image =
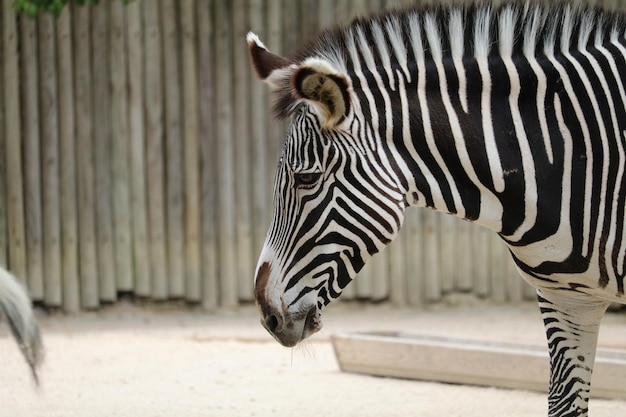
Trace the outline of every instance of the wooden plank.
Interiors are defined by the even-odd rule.
[[[368,3],[369,9],[369,13],[376,13],[383,9],[384,5],[384,4],[386,0],[370,0],[366,3]],[[416,1],[412,0],[411,2],[413,5]]]
[[[372,296],[374,299],[383,300],[391,297],[391,288],[388,264],[387,248],[383,248],[382,251],[372,257],[368,263],[368,267],[371,272],[369,272],[372,276]]]
[[[90,59],[91,36],[90,29],[91,21],[89,8],[76,6],[73,10],[74,38],[74,61],[75,77],[74,86],[76,137],[81,139],[76,141],[77,169],[77,204],[80,208],[78,212],[79,247],[79,263],[81,298],[82,307],[87,309],[99,307],[99,292],[96,248],[95,201],[94,160],[92,110],[92,79]]]
[[[116,290],[125,292],[133,290],[131,231],[130,184],[131,179],[129,174],[130,152],[129,118],[127,68],[127,50],[126,50],[124,5],[120,1],[109,2],[109,37],[110,41],[109,56],[109,61],[111,96],[111,173],[113,224],[113,240],[116,281]]]
[[[70,313],[77,312],[80,308],[79,268],[78,261],[78,219],[76,196],[77,177],[75,150],[76,149],[74,123],[74,92],[73,83],[74,79],[71,20],[71,6],[68,5],[62,12],[56,21],[57,65],[59,111],[60,167],[61,228],[62,250],[63,310]]]
[[[442,296],[441,279],[441,260],[439,239],[440,237],[438,225],[441,214],[430,210],[425,210],[423,217],[424,249],[424,271],[425,299],[430,302],[436,302],[440,300]]]
[[[272,181],[274,174],[268,178],[269,166],[277,167],[276,163],[271,162],[268,150],[265,144],[268,140],[280,141],[282,136],[278,136],[277,122],[273,120],[269,109],[271,105],[268,96],[267,87],[258,79],[253,70],[250,62],[246,65],[250,79],[249,83],[250,89],[250,125],[255,127],[250,132],[250,138],[251,154],[254,156],[251,161],[252,177],[251,197],[253,230],[253,252],[258,256],[261,252],[270,220],[272,203]],[[248,17],[251,30],[264,40],[266,36],[264,17],[266,11],[263,7],[264,2],[260,0],[250,0]],[[275,44],[279,39],[268,39],[267,46],[276,53],[281,53],[282,44]],[[279,11],[282,6],[279,2],[270,2],[269,6],[279,7],[275,12]],[[269,137],[276,132],[276,138]],[[268,18],[274,13],[268,12]]]
[[[407,256],[407,301],[410,306],[418,306],[423,304],[424,298],[424,283],[425,279],[424,274],[425,267],[424,256],[424,250],[423,219],[424,210],[418,209],[408,209],[406,215],[404,227],[407,231],[407,239],[405,249]]]
[[[233,88],[233,110],[237,120],[233,127],[235,146],[235,167],[237,174],[235,178],[235,213],[236,223],[237,267],[236,274],[238,281],[238,296],[240,300],[251,301],[253,297],[253,287],[251,283],[256,262],[252,253],[252,240],[251,185],[252,181],[250,131],[255,126],[250,126],[250,111],[248,94],[250,83],[249,75],[251,67],[245,40],[248,29],[247,20],[247,0],[235,0],[233,4],[232,27],[234,38],[233,53],[233,72],[232,76]]]
[[[301,2],[295,1],[285,1],[283,4],[283,16],[287,16],[290,17],[283,20],[283,51],[274,51],[285,55],[291,53],[300,45],[301,41],[300,12],[300,8]]]
[[[387,293],[389,298],[391,298],[391,287],[389,271],[389,261],[388,248],[384,248],[370,260],[373,277],[372,290],[373,294]]]
[[[367,16],[371,14],[370,9],[370,5],[368,0],[353,0],[351,6],[350,14],[351,18],[362,16]]]
[[[506,343],[501,343],[396,333],[374,333],[352,334],[348,333],[332,336],[331,338],[341,371],[366,374],[442,382],[530,390],[547,392],[549,377],[549,362],[547,347]],[[618,350],[599,349],[596,359],[592,387],[592,397],[626,399],[626,351]]]
[[[320,29],[330,28],[335,22],[335,8],[336,0],[320,0],[316,3],[318,4],[317,11],[318,24]]]
[[[181,126],[181,91],[179,61],[179,42],[176,21],[177,11],[174,0],[160,0],[160,13],[162,28],[162,35],[164,98],[165,155],[166,219],[168,269],[169,297],[182,297],[185,293],[184,283],[185,271],[184,237],[185,229],[183,218],[184,213],[183,149]]]
[[[462,221],[457,228],[457,240],[456,244],[457,264],[457,268],[458,272],[456,276],[455,285],[455,289],[465,292],[471,291],[473,287],[472,276],[473,253],[472,248],[473,244],[472,239],[472,228],[478,227],[467,221]]]
[[[134,269],[135,284],[134,288],[135,294],[141,297],[148,297],[151,293],[151,277],[148,220],[147,193],[145,157],[146,153],[144,114],[144,74],[142,16],[142,7],[140,2],[132,2],[125,6],[126,16],[126,35],[128,55],[128,99],[130,178],[130,203],[132,215],[132,258]]]
[[[621,9],[619,6],[620,6],[620,1],[618,0],[604,0],[602,6],[603,8],[607,10],[612,10],[610,11]]]
[[[207,2],[196,2],[196,12],[198,24],[198,41],[199,91],[200,129],[201,185],[202,219],[202,297],[201,304],[204,309],[213,310],[217,308],[219,301],[217,250],[217,191],[215,185],[215,179],[217,175],[216,162],[214,158],[216,151],[216,132],[214,120],[214,45],[213,25],[211,14],[211,4]]]
[[[45,302],[47,306],[60,306],[62,301],[61,239],[60,180],[58,101],[58,90],[56,64],[56,49],[54,17],[48,14],[38,17],[39,37],[39,53],[40,99],[39,103],[41,127],[42,196],[43,210],[43,235],[45,283]]]
[[[489,274],[490,278],[490,298],[497,302],[503,302],[507,300],[506,287],[506,283],[504,251],[504,245],[495,233],[491,233],[489,237],[489,246],[484,248],[490,252],[490,270]]]
[[[352,17],[350,10],[350,0],[337,0],[335,4],[335,22],[342,25],[349,23]]]
[[[301,39],[304,40],[308,39],[314,36],[319,30],[319,24],[317,20],[318,14],[317,12],[318,4],[319,3],[311,1],[312,2],[301,2],[300,24],[301,32]]]
[[[100,300],[110,302],[115,301],[117,297],[116,284],[116,276],[113,243],[113,218],[112,207],[111,174],[110,85],[108,63],[109,54],[108,29],[108,8],[105,4],[90,7],[92,14],[92,43],[91,47],[93,94],[93,128],[95,174],[96,210],[96,225],[99,289]]]
[[[513,261],[510,253],[507,248],[506,252],[505,263],[505,278],[507,290],[508,298],[511,302],[520,302],[524,299],[523,286],[526,284],[519,274]]]
[[[43,257],[43,244],[41,186],[40,125],[39,114],[39,83],[37,47],[37,21],[23,14],[20,18],[20,33],[21,85],[22,119],[24,123],[22,131],[24,151],[24,184],[25,190],[24,201],[26,216],[25,230],[26,236],[26,246],[28,254],[28,276],[27,283],[30,296],[36,300],[42,300],[44,296]]]
[[[184,154],[185,206],[185,245],[186,299],[197,302],[201,300],[201,194],[200,183],[199,102],[198,82],[197,34],[194,5],[193,0],[181,0],[180,5],[180,25],[182,33],[182,66],[184,125]]]
[[[149,239],[151,266],[151,297],[157,300],[167,299],[168,293],[168,272],[166,243],[165,208],[166,201],[164,188],[165,170],[163,157],[164,151],[163,135],[164,137],[163,120],[164,116],[163,101],[162,76],[161,31],[159,22],[160,16],[157,2],[142,2],[144,37],[144,42],[145,110],[146,166],[148,197],[147,201],[149,228]]]
[[[454,288],[454,284],[458,269],[458,258],[456,249],[457,229],[457,225],[459,219],[447,214],[442,214],[439,219],[440,247],[440,260],[441,282],[441,288],[443,293],[451,292]]]
[[[8,269],[17,277],[22,280],[27,278],[24,206],[22,170],[21,127],[20,95],[19,88],[20,82],[18,48],[18,36],[15,13],[12,8],[12,0],[4,0],[2,6],[4,11],[2,15],[2,49],[4,68],[3,74],[4,106],[4,116],[6,121],[4,129],[6,156],[6,177],[10,182],[10,186],[6,186],[7,198],[8,254]]]
[[[482,227],[473,225],[472,230],[473,241],[472,252],[474,261],[472,273],[474,286],[473,286],[475,294],[481,297],[488,297],[490,292],[490,269],[489,234],[494,233]]]
[[[8,249],[7,226],[7,200],[6,185],[7,181],[6,162],[6,138],[4,134],[5,130],[5,125],[4,86],[4,74],[3,43],[0,43],[0,80],[3,80],[0,83],[0,132],[3,132],[0,135],[0,265],[6,267],[8,264],[7,253]],[[0,21],[3,21],[3,14],[8,12],[0,8]]]
[[[233,69],[231,57],[233,47],[231,17],[232,7],[231,3],[218,1],[214,3],[213,14],[215,29],[215,56],[222,58],[216,61],[215,82],[215,102],[217,103],[215,116],[217,148],[217,155],[218,216],[219,220],[218,227],[219,244],[218,248],[220,283],[220,303],[226,307],[235,307],[238,303],[238,286],[236,262],[235,206],[233,114],[233,91],[230,79]]]
[[[394,306],[403,307],[408,303],[407,292],[406,250],[405,249],[407,234],[405,230],[401,230],[396,240],[391,243],[387,250],[389,254],[390,295],[390,301]]]
[[[355,279],[355,282],[348,287],[345,291],[350,291],[350,295],[359,299],[367,299],[373,297],[373,284],[374,278],[372,266],[371,262],[367,262],[361,271],[360,271]]]

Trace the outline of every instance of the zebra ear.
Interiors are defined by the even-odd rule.
[[[291,77],[292,88],[294,89],[298,98],[304,99],[312,104],[318,109],[318,113],[322,120],[324,127],[331,128],[337,125],[346,116],[349,111],[350,104],[349,99],[349,82],[347,78],[333,69],[327,62],[317,59],[309,59],[296,69]]]
[[[292,62],[288,59],[270,52],[260,40],[256,34],[249,32],[247,35],[247,41],[252,62],[256,72],[260,79],[269,84],[272,89],[277,89],[281,87],[281,81],[289,77],[289,74],[295,67]]]

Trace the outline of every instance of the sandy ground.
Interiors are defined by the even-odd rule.
[[[358,306],[346,303],[329,307],[324,316],[324,330],[296,349],[282,348],[259,326],[256,312],[252,307],[232,312],[208,313],[174,305],[145,306],[119,305],[93,313],[85,313],[74,316],[40,315],[47,351],[46,361],[41,373],[42,385],[36,389],[5,325],[0,326],[0,417],[92,417],[131,416],[135,417],[282,416],[316,417],[445,416],[542,416],[546,414],[545,396],[541,393],[383,378],[344,373],[339,370],[329,338],[332,333],[348,331],[394,330],[424,334],[528,343],[543,343],[543,328],[535,305],[497,306],[480,305],[448,307],[439,305],[422,311],[400,310],[384,306]],[[607,347],[626,348],[626,313],[608,315],[603,323],[600,344]],[[626,416],[626,401],[592,399],[591,415],[597,417]]]

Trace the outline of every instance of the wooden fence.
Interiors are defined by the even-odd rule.
[[[259,0],[137,0],[124,7],[121,1],[102,0],[96,7],[67,7],[57,20],[45,14],[35,19],[14,15],[10,0],[1,0],[0,99],[0,261],[25,282],[34,301],[71,312],[115,302],[120,293],[157,300],[184,299],[208,308],[233,307],[252,300],[253,272],[270,218],[273,175],[285,125],[270,120],[266,87],[253,78],[244,36],[253,29],[274,52],[286,53],[320,28],[348,21],[353,17],[408,3],[378,0],[263,1]],[[344,299],[388,300],[400,306],[440,301],[447,292],[463,291],[498,300],[521,300],[534,294],[515,273],[504,246],[490,232],[430,211],[410,209],[400,238],[368,264],[355,282],[346,289]]]

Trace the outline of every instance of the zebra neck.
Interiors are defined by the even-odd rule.
[[[376,122],[379,135],[391,154],[396,154],[396,165],[411,197],[409,203],[449,213],[480,224],[498,232],[503,232],[503,196],[515,207],[524,207],[525,184],[523,176],[525,169],[515,124],[518,110],[511,106],[513,90],[519,92],[520,79],[509,72],[504,61],[499,59],[481,61],[465,59],[461,66],[447,59],[438,64],[432,61],[411,65],[412,73],[407,77],[397,73],[393,79],[387,79],[389,86],[385,90],[372,93],[377,108],[385,108],[385,101],[391,110],[385,118],[372,109],[370,117]],[[521,220],[524,213],[518,213]]]
[[[531,61],[518,56],[506,58],[492,56],[488,59],[466,58],[460,63],[447,58],[438,62],[431,60],[410,64],[408,75],[397,70],[393,77],[380,77],[383,88],[356,89],[362,103],[370,103],[363,108],[364,119],[370,120],[384,146],[393,157],[402,183],[406,185],[408,204],[428,207],[478,223],[506,236],[513,236],[529,229],[521,224],[525,221],[532,222],[537,209],[536,175],[538,165],[545,172],[556,172],[554,182],[547,185],[554,190],[561,188],[562,166],[554,162],[554,152],[561,152],[563,148],[552,144],[545,117],[546,106],[553,109],[556,92],[561,88],[559,75],[544,57]]]
[[[486,59],[464,57],[463,61],[426,59],[407,65],[408,71],[383,71],[376,88],[369,87],[369,104],[363,112],[393,156],[407,190],[408,202],[418,206],[426,206],[479,223],[503,235],[510,242],[522,243],[522,237],[530,231],[535,235],[553,232],[558,217],[565,218],[570,215],[559,196],[563,193],[583,193],[578,189],[569,190],[568,178],[578,166],[573,166],[573,155],[579,155],[577,161],[584,161],[590,150],[580,137],[573,142],[568,129],[580,130],[583,125],[579,113],[596,115],[596,119],[610,118],[609,108],[601,115],[591,99],[581,98],[589,95],[585,85],[593,80],[598,86],[592,87],[599,92],[604,90],[600,83],[582,72],[583,65],[590,68],[597,58],[590,58],[592,54],[608,61],[605,65],[617,66],[616,77],[624,61],[622,55],[625,50],[622,36],[602,45],[592,45],[586,50],[573,50],[566,55],[546,54],[530,59],[520,54],[511,56],[491,55]],[[612,142],[620,138],[609,138],[613,133],[597,123],[587,127]],[[538,218],[538,203],[551,207],[551,217]],[[606,90],[603,94],[612,100],[618,97]]]

